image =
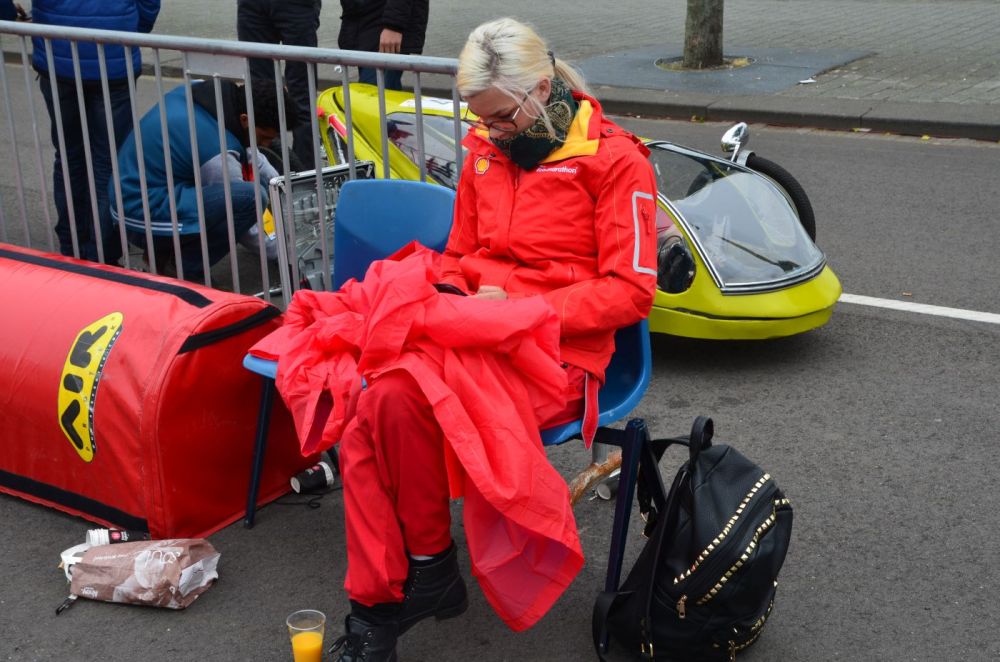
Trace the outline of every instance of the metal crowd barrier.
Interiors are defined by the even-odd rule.
[[[281,128],[281,169],[285,182],[291,177],[281,70],[282,63],[295,61],[307,63],[309,95],[314,110],[320,84],[344,85],[349,178],[355,178],[354,123],[350,102],[349,67],[366,66],[377,70],[381,140],[382,176],[389,177],[389,140],[386,129],[385,69],[412,71],[420,174],[426,175],[422,115],[422,74],[443,75],[454,107],[455,162],[462,161],[460,100],[455,83],[456,59],[410,56],[87,29],[0,21],[0,46],[5,60],[0,72],[4,101],[2,106],[11,146],[0,174],[0,241],[55,252],[54,221],[47,179],[52,171],[53,158],[42,154],[50,142],[39,134],[47,116],[43,104],[36,99],[40,86],[33,84],[28,42],[32,37],[43,38],[49,72],[54,71],[52,40],[70,41],[87,166],[85,173],[69,172],[55,76],[49,76],[56,126],[74,255],[81,257],[70,185],[71,177],[87,177],[99,261],[105,261],[95,191],[95,175],[86,123],[78,44],[85,42],[96,43],[105,110],[111,107],[104,47],[115,44],[124,48],[133,127],[136,137],[147,246],[151,248],[154,235],[146,193],[147,181],[141,148],[140,118],[156,103],[161,104],[160,123],[164,143],[168,143],[164,101],[164,81],[173,70],[165,53],[179,53],[181,62],[178,74],[186,86],[186,103],[194,162],[200,164],[194,122],[191,82],[199,77],[214,85],[220,154],[225,154],[225,129],[220,92],[220,80],[227,79],[244,82],[249,125],[251,163],[258,155],[249,58],[273,60]],[[228,179],[224,177],[229,254],[218,263],[214,276],[209,264],[200,172],[194,167],[204,285],[240,292],[253,292],[268,298],[280,295],[284,305],[301,283],[296,258],[290,254],[296,244],[290,185],[282,190],[290,197],[279,207],[282,213],[276,218],[278,246],[277,268],[267,260],[263,241],[259,242],[259,270],[240,263]],[[122,221],[116,227],[123,254],[121,265],[128,269],[162,270],[153,251],[130,247]],[[179,279],[184,276],[172,164],[168,152],[164,157],[170,200],[173,258]],[[143,48],[143,61],[153,72],[153,103],[141,107],[139,98],[150,95],[145,82],[132,67],[132,52]],[[112,204],[119,219],[125,219],[117,150],[111,149]],[[319,131],[331,129],[320,125],[312,115],[313,171],[321,173],[327,159]],[[328,237],[326,223],[320,222],[323,287],[330,288],[332,237]],[[320,176],[315,178],[317,202],[321,220],[332,214],[332,202]],[[18,141],[29,125],[35,162],[22,162]],[[12,94],[12,80],[18,55],[23,71],[23,93]],[[255,206],[262,237],[265,203],[257,189]],[[17,214],[9,210],[10,180],[17,203]],[[34,192],[29,182],[37,175],[37,204],[30,203]],[[108,136],[114,136],[110,113],[105,112]],[[223,266],[228,259],[228,275]]]

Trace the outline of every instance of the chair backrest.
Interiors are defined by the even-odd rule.
[[[335,289],[351,278],[361,279],[372,261],[386,257],[414,240],[437,251],[444,250],[452,223],[455,192],[442,186],[417,181],[375,179],[371,180],[355,180],[344,183],[339,194],[335,214],[333,284]]]
[[[600,390],[598,398],[599,410],[598,426],[604,426],[623,418],[638,405],[649,385],[651,373],[651,351],[647,319],[619,330],[615,334],[615,351],[606,372],[604,384]],[[556,445],[573,438],[581,432],[581,421],[578,420],[541,431],[543,445]]]

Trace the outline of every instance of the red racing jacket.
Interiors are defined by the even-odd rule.
[[[655,179],[644,144],[605,117],[597,100],[574,91],[580,107],[564,143],[533,170],[524,170],[512,162],[489,141],[487,132],[473,128],[462,143],[469,149],[459,183],[454,223],[443,257],[444,280],[473,293],[482,285],[503,287],[511,298],[540,294],[552,304],[560,320],[561,360],[584,369],[601,380],[614,349],[614,331],[647,317],[655,295],[656,275]]]

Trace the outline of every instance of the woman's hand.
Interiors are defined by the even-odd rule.
[[[495,286],[483,285],[478,290],[474,296],[480,298],[494,300],[505,300],[508,298],[506,292],[503,288]]]

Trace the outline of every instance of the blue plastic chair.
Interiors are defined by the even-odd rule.
[[[443,187],[420,182],[381,179],[351,181],[344,184],[337,204],[334,233],[334,283],[337,288],[350,278],[362,278],[369,264],[394,252],[414,239],[436,250],[443,250],[451,226],[454,193]],[[605,590],[617,590],[641,450],[649,434],[642,419],[630,420],[624,430],[605,427],[625,417],[641,400],[649,384],[651,373],[651,354],[648,323],[644,320],[615,333],[616,350],[606,373],[606,381],[600,390],[597,442],[622,447],[622,461]],[[248,528],[253,526],[259,476],[263,463],[277,363],[246,355],[243,366],[264,378],[245,522]],[[545,446],[560,444],[580,436],[582,422],[578,420],[541,431]]]
[[[649,384],[651,368],[651,350],[647,320],[618,330],[615,336],[616,350],[606,371],[606,379],[599,393],[599,409],[598,426],[603,427],[622,419],[639,404]],[[577,420],[565,424],[543,430],[541,434],[544,446],[555,445],[580,436],[583,421]]]
[[[372,179],[345,182],[340,191],[335,214],[333,284],[335,290],[351,278],[362,280],[370,262],[390,255],[414,240],[436,251],[443,251],[451,228],[455,196],[455,192],[445,187],[417,181]]]

